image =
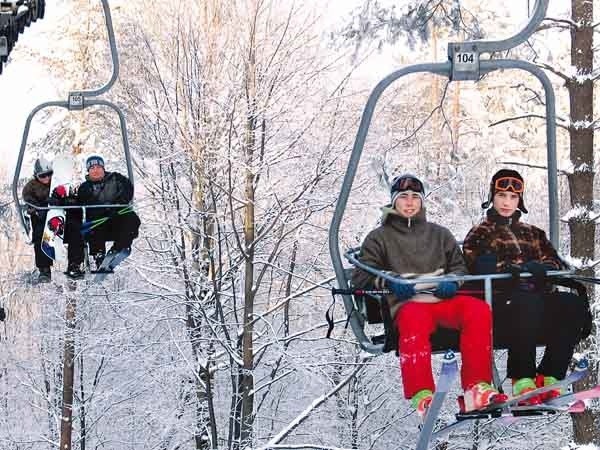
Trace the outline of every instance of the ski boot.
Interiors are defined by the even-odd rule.
[[[513,391],[513,395],[516,396],[522,395],[537,389],[534,379],[530,378],[522,378],[518,379],[512,379]],[[544,402],[543,401],[540,395],[538,395],[522,401],[517,404],[519,406],[527,406],[538,405]]]
[[[485,382],[479,382],[464,392],[464,411],[469,412],[489,407],[494,405],[503,403],[508,400],[508,395],[501,393],[491,385]]]
[[[41,267],[43,268],[39,268],[39,273],[37,281],[39,283],[47,283],[51,282],[51,269],[48,267]]]
[[[66,276],[74,280],[83,278],[84,276],[84,272],[80,270],[80,265],[78,264],[69,264],[66,273],[65,271]]]
[[[431,403],[433,399],[433,394],[431,390],[425,389],[418,392],[412,397],[411,402],[412,405],[415,409],[420,418],[424,418]]]
[[[537,374],[535,379],[535,383],[538,388],[549,386],[558,382],[557,378],[550,376],[545,376],[541,374]],[[539,395],[544,403],[550,400],[560,396],[564,394],[563,390],[559,389],[553,389],[551,390]]]
[[[99,270],[99,269],[103,262],[105,257],[105,253],[104,250],[99,252],[92,255],[91,256],[94,261],[95,266],[94,270]]]

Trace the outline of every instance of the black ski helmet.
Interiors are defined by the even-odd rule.
[[[45,158],[41,157],[37,159],[36,160],[34,164],[34,176],[36,177],[47,174],[51,175],[53,170],[52,167],[52,163],[48,161]]]
[[[425,188],[423,182],[419,178],[414,175],[409,173],[405,173],[395,177],[392,181],[390,189],[391,201],[392,208],[394,206],[395,202],[401,192],[407,191],[409,190],[418,194],[419,194],[423,207],[425,198]]]
[[[494,174],[491,180],[490,184],[490,188],[488,198],[485,202],[481,205],[483,209],[487,209],[492,205],[494,196],[496,193],[495,184],[496,186],[496,181],[502,178],[514,178],[521,181],[524,186],[524,180],[522,176],[517,171],[508,169],[501,169]],[[523,193],[525,192],[519,192],[519,202],[517,208],[523,213],[527,214],[528,212],[524,204]]]

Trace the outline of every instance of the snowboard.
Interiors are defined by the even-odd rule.
[[[64,243],[64,235],[66,223],[66,210],[59,208],[52,208],[47,211],[46,223],[42,237],[41,248],[44,254],[55,261],[66,263],[67,259],[67,250]],[[50,196],[55,188],[60,185],[64,185],[69,192],[71,188],[74,169],[74,161],[70,156],[64,155],[60,155],[55,158],[53,164],[53,174],[50,187]]]
[[[127,248],[117,252],[113,252],[109,251],[106,255],[102,263],[98,269],[94,272],[95,274],[94,281],[99,282],[103,281],[107,275],[113,273],[115,267],[116,267],[131,254],[131,249]]]

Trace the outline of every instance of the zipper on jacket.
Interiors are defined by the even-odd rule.
[[[519,252],[519,254],[523,254],[522,250],[518,241],[518,239],[517,237],[512,230],[509,225],[509,227],[507,227],[510,234],[514,239],[514,241]]]

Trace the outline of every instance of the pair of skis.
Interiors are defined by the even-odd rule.
[[[536,416],[568,412],[573,413],[581,413],[586,409],[585,400],[600,398],[600,385],[588,390],[575,393],[568,393],[552,399],[544,403],[535,405],[518,405],[532,398],[556,389],[565,389],[574,383],[582,379],[587,375],[589,368],[587,360],[583,359],[578,362],[576,367],[566,378],[548,386],[541,387],[532,391],[511,398],[505,402],[494,404],[482,409],[468,412],[460,412],[456,414],[456,421],[442,427],[430,434],[428,441],[432,439],[438,439],[476,419],[502,419],[509,422],[515,421],[522,417]],[[437,411],[428,411],[427,416],[431,412],[437,417],[439,410]],[[420,450],[428,447],[416,447]]]
[[[458,372],[458,365],[453,351],[447,351],[444,357],[441,371],[433,398],[420,429],[420,433],[416,446],[416,450],[427,450],[432,439],[438,439],[475,419],[490,419],[505,418],[509,420],[516,420],[520,417],[552,414],[568,412],[579,413],[585,410],[585,400],[600,398],[600,386],[576,393],[568,393],[552,399],[540,405],[534,405],[520,406],[519,403],[556,389],[565,389],[574,383],[582,379],[587,375],[589,368],[587,360],[583,359],[578,362],[576,367],[566,378],[551,385],[542,387],[518,396],[513,397],[506,401],[479,410],[456,414],[456,421],[442,427],[434,431],[435,423],[438,417],[447,394]]]

